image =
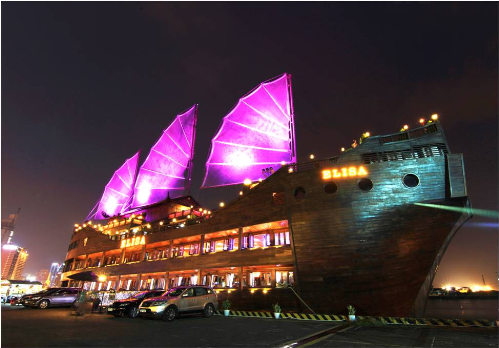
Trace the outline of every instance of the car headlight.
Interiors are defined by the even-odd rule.
[[[156,301],[152,302],[151,306],[160,306],[165,304],[168,302],[165,300],[161,301]]]

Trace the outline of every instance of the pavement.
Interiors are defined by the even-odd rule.
[[[498,335],[497,328],[455,328],[388,326],[372,327],[347,326],[340,322],[326,322],[255,318],[214,316],[210,318],[204,318],[198,315],[183,316],[175,321],[168,323],[157,320],[118,318],[105,314],[87,314],[81,317],[71,316],[71,310],[67,308],[50,308],[45,310],[1,305],[1,347],[8,347],[201,347],[306,347],[479,347],[498,347]]]
[[[310,343],[306,347],[418,347],[498,347],[498,333],[496,328],[444,327],[394,326],[373,327],[351,326],[348,328],[340,331],[334,334]]]
[[[284,320],[214,316],[207,318],[197,315],[184,316],[170,323],[157,320],[119,318],[106,314],[90,314],[80,317],[70,315],[71,310],[67,308],[50,308],[43,310],[18,306],[2,305],[1,347],[197,347],[201,346],[220,347],[277,347],[290,340],[296,339],[338,325],[333,323],[307,322]]]

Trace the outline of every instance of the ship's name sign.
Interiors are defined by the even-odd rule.
[[[325,180],[333,178],[355,177],[366,176],[368,173],[364,166],[350,166],[348,167],[336,168],[323,170],[322,173],[322,178]]]
[[[130,247],[140,245],[145,245],[145,236],[136,236],[138,237],[134,237],[122,240],[121,243],[120,248]]]

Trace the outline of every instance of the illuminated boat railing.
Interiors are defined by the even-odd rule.
[[[298,171],[307,171],[315,169],[326,168],[337,163],[339,158],[339,156],[335,156],[328,159],[312,161],[293,164],[288,165],[287,168],[288,172],[290,173]]]
[[[208,211],[201,209],[199,210],[192,209],[188,210],[184,210],[168,214],[168,220],[179,219],[202,218],[201,217],[208,215]]]
[[[405,150],[386,152],[363,154],[363,161],[367,164],[378,162],[409,159],[436,156],[442,156],[448,153],[448,149],[444,143],[437,143],[428,145],[414,146],[409,149]],[[438,122],[436,122],[408,131],[401,132],[383,136],[370,137],[374,139],[378,138],[380,145],[412,139],[439,132]],[[300,171],[306,171],[328,167],[338,162],[339,156],[326,159],[287,165],[287,169],[289,173]]]
[[[439,130],[436,122],[431,124],[427,125],[408,131],[401,132],[385,136],[379,137],[380,146],[387,143],[397,142],[421,137],[428,134],[437,133]]]
[[[417,145],[411,146],[407,149],[400,150],[369,153],[362,154],[362,159],[365,164],[370,164],[382,162],[397,161],[407,160],[430,157],[444,156],[449,153],[448,149],[445,143],[431,143],[433,144]]]

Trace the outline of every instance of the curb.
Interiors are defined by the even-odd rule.
[[[426,325],[437,326],[464,327],[497,327],[496,322],[488,320],[454,319],[413,318],[395,317],[358,316],[356,317],[360,320],[366,319],[387,325],[411,325],[428,326]],[[321,321],[346,321],[347,317],[343,315],[319,314],[289,313],[281,313],[281,318],[286,319],[302,320]],[[231,310],[229,316],[246,317],[273,318],[273,312],[235,311]],[[223,315],[223,311],[218,310],[214,313],[218,315]]]

